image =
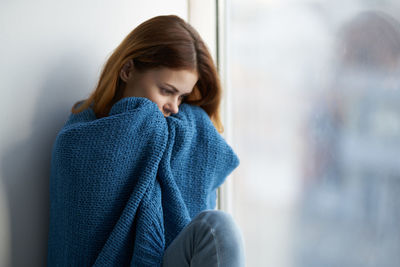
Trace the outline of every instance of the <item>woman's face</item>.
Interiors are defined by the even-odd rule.
[[[191,93],[198,79],[198,76],[196,72],[187,70],[178,70],[166,68],[161,68],[153,69],[142,72],[136,71],[131,60],[124,67],[121,71],[120,76],[125,83],[122,97],[145,97],[156,103],[158,107],[164,115],[166,117],[172,114],[178,113],[179,107],[183,99]]]

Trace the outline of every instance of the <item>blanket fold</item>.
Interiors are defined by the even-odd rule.
[[[112,108],[108,117],[97,119],[92,109],[85,110],[78,114],[72,114],[58,135],[53,146],[50,183],[50,222],[48,244],[48,266],[161,266],[164,251],[183,228],[201,211],[215,208],[216,189],[239,164],[238,158],[230,147],[216,130],[206,113],[199,107],[182,104],[179,113],[165,118],[155,103],[145,98],[133,97],[120,99]]]

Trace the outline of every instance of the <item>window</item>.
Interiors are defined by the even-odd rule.
[[[233,144],[242,163],[232,176],[232,200],[234,215],[243,232],[246,248],[247,266],[311,267],[330,266],[352,267],[361,266],[400,266],[400,60],[400,6],[396,0],[380,1],[316,1],[296,0],[246,1],[228,0],[227,64],[232,118],[231,130]]]

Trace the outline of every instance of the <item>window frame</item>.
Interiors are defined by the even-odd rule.
[[[232,122],[231,89],[229,82],[228,54],[227,37],[229,22],[229,1],[225,0],[188,0],[188,21],[192,26],[196,28],[205,41],[216,64],[219,74],[223,90],[221,105],[221,119],[224,126],[224,131],[222,135],[229,144],[233,145]],[[233,183],[231,175],[229,175],[223,185],[220,186],[217,191],[217,209],[225,211],[232,214],[234,213],[233,204]]]

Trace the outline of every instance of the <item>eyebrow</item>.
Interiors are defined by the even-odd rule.
[[[174,89],[172,90],[176,93],[179,93],[180,92],[177,88],[170,84],[166,83],[164,84],[166,85],[172,89]],[[187,94],[181,94],[184,96],[190,95],[190,93],[185,93]]]

